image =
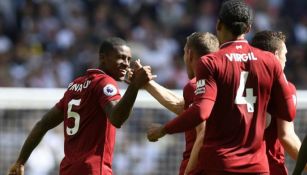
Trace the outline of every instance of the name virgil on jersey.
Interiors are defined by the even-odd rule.
[[[226,53],[225,55],[229,61],[245,62],[253,60],[257,60],[257,58],[255,57],[253,52],[250,52],[246,53]]]

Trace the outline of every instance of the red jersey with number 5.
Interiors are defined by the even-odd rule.
[[[223,171],[237,173],[264,173],[269,172],[268,162],[265,151],[264,135],[267,106],[270,99],[276,102],[277,108],[276,113],[278,117],[288,120],[292,120],[292,109],[290,115],[286,108],[290,99],[292,99],[292,95],[289,90],[280,64],[273,54],[260,50],[249,45],[246,40],[238,40],[224,43],[219,51],[202,57],[196,72],[197,82],[197,87],[195,93],[195,98],[193,106],[200,105],[200,109],[205,111],[206,107],[201,104],[202,100],[211,100],[216,102],[207,120],[204,144],[200,152],[200,161],[203,169],[207,172],[214,172]]]
[[[63,97],[55,106],[64,112],[64,134],[65,138],[64,147],[65,156],[60,165],[60,174],[63,175],[83,174],[100,175],[112,175],[112,162],[116,131],[114,126],[109,121],[107,116],[103,110],[106,104],[112,101],[120,99],[119,89],[116,81],[102,71],[97,69],[89,69],[85,75],[78,78],[69,84],[68,88]]]

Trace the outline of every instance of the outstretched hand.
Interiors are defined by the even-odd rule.
[[[150,142],[154,142],[158,141],[159,138],[161,138],[167,134],[165,133],[163,125],[155,123],[154,123],[150,125],[147,131],[147,138]]]
[[[8,173],[8,175],[24,175],[24,165],[17,163],[15,163],[10,169]]]
[[[136,61],[131,62],[131,69],[128,70],[126,82],[130,84],[133,83],[139,88],[143,87],[146,84],[151,80],[152,80],[157,77],[155,76],[157,75],[152,75],[151,68],[150,66],[142,66],[139,59],[135,60]]]

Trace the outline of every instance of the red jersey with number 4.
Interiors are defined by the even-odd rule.
[[[79,77],[69,84],[68,88],[63,97],[55,106],[64,112],[64,138],[65,136],[64,148],[65,156],[60,165],[60,174],[63,175],[112,175],[112,162],[116,131],[114,126],[111,124],[103,110],[106,104],[112,101],[120,99],[119,89],[116,81],[112,78],[100,70],[96,69],[89,69],[85,76]]]
[[[290,92],[280,64],[273,54],[260,50],[249,45],[246,40],[238,40],[224,43],[219,51],[202,57],[197,65],[196,74],[197,81],[195,94],[193,105],[176,118],[166,124],[164,128],[166,133],[174,133],[183,131],[195,127],[206,119],[206,132],[203,146],[200,151],[197,169],[204,174],[209,173],[229,172],[234,173],[265,173],[269,172],[268,162],[265,150],[264,135],[267,107],[269,99],[277,106],[273,113],[280,118],[290,121],[295,117],[295,108],[293,103],[292,96]],[[213,108],[209,110],[207,105],[211,106],[214,102]]]
[[[265,131],[266,150],[268,158],[269,163],[270,173],[272,175],[287,175],[288,173],[287,169],[285,165],[285,158],[284,149],[280,142],[278,138],[277,127],[277,121],[276,116],[271,116],[271,121],[268,127]],[[289,88],[292,94],[293,99],[295,106],[296,104],[296,89],[294,85],[293,84],[289,82]],[[268,112],[272,110],[276,110],[274,106],[269,106]]]
[[[277,101],[281,110],[274,111],[282,118],[290,119],[287,112],[283,113],[288,101],[292,97],[288,89],[287,83],[280,64],[273,54],[260,50],[249,45],[246,40],[238,40],[225,43],[221,46],[220,51],[208,55],[201,58],[201,62],[197,70],[197,86],[195,98],[196,103],[202,99],[215,101],[214,107],[207,121],[204,145],[201,151],[200,161],[203,163],[205,170],[214,171],[224,171],[238,173],[262,173],[269,172],[268,162],[265,151],[265,144],[263,140],[266,119],[265,119],[268,102],[271,96],[272,101]],[[205,110],[206,106],[200,106]]]
[[[189,160],[191,152],[195,142],[196,138],[196,131],[197,130],[193,129],[186,132],[185,133],[185,139],[186,143],[185,150],[183,154],[183,159],[181,163],[180,168],[179,175],[184,175],[185,170]],[[193,78],[186,84],[183,90],[183,95],[185,103],[184,108],[185,109],[189,108],[189,106],[193,103],[194,93],[194,92],[196,88],[196,78]]]

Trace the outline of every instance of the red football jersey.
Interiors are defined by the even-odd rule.
[[[238,40],[222,44],[220,51],[203,56],[198,64],[196,75],[197,81],[194,101],[192,106],[179,116],[174,119],[165,126],[166,133],[175,133],[193,127],[198,124],[203,120],[207,120],[204,144],[199,154],[199,164],[204,172],[218,172],[220,171],[238,173],[264,173],[269,172],[268,162],[265,151],[265,144],[263,140],[265,127],[265,116],[269,99],[276,103],[277,109],[274,113],[279,117],[291,121],[295,114],[294,106],[289,102],[293,100],[289,91],[287,83],[280,64],[273,54],[260,50],[249,45],[246,40]],[[214,105],[211,111],[207,112],[206,106],[214,100]]]
[[[185,139],[186,143],[185,150],[183,153],[183,159],[181,163],[180,168],[179,175],[183,175],[184,173],[190,157],[191,152],[195,142],[197,134],[195,129],[191,129],[193,130],[186,131],[185,134]],[[196,78],[193,78],[186,84],[183,90],[183,95],[185,103],[184,108],[185,109],[189,108],[189,106],[193,103],[194,93],[194,92],[196,88]]]
[[[119,89],[116,81],[112,78],[100,70],[96,69],[89,69],[86,75],[78,78],[69,84],[68,88],[63,98],[55,105],[64,112],[64,138],[65,136],[64,148],[65,156],[60,165],[60,174],[63,175],[83,174],[100,175],[112,175],[112,162],[116,131],[114,126],[109,121],[103,110],[106,104],[112,101],[120,99]]]
[[[266,150],[268,158],[269,163],[270,173],[272,175],[287,175],[288,173],[287,169],[285,165],[285,158],[284,149],[280,142],[278,138],[277,129],[277,121],[276,116],[271,116],[271,122],[268,127],[265,131]],[[291,92],[293,97],[294,103],[296,106],[296,90],[295,86],[291,83],[289,81],[289,88]],[[268,109],[268,113],[270,110],[274,110],[274,106],[269,105]]]

